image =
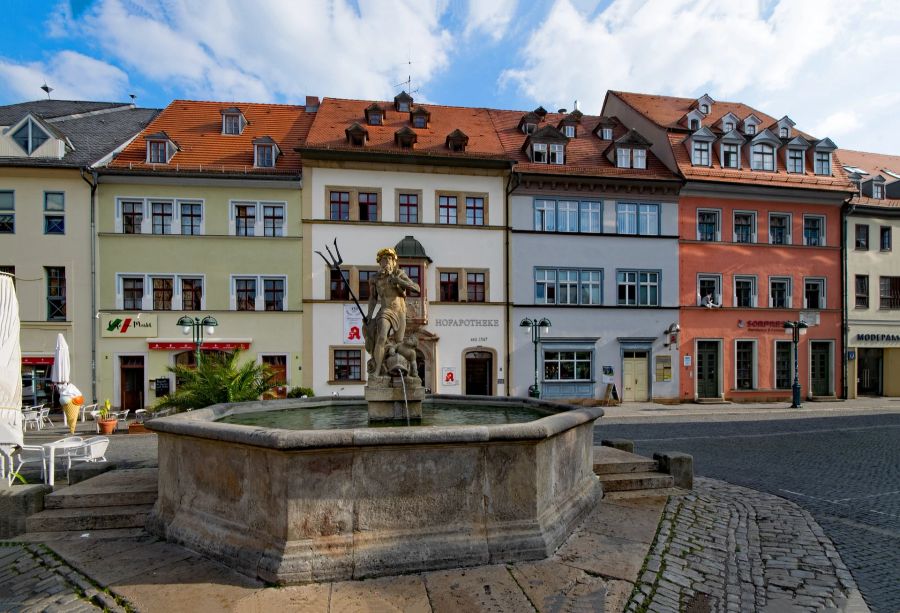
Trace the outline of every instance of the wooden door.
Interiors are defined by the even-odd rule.
[[[275,386],[271,391],[274,398],[286,398],[287,390],[287,355],[264,355],[261,359],[262,363],[268,366],[274,373],[273,382]]]
[[[648,381],[648,357],[647,352],[633,351],[625,351],[623,357],[623,401],[647,401],[649,398]]]
[[[712,341],[699,341],[697,344],[696,367],[697,385],[697,394],[699,398],[715,398],[719,397],[718,379],[718,357],[718,342]]]
[[[830,344],[825,342],[810,342],[811,362],[811,368],[810,372],[812,396],[827,396],[831,395],[830,367]]]
[[[120,359],[120,408],[123,410],[129,410],[134,411],[143,407],[144,401],[144,358],[141,356],[122,356]]]
[[[871,395],[878,396],[882,395],[882,389],[883,349],[864,348],[866,349],[858,349],[858,384],[857,391],[858,395]]]
[[[472,351],[465,354],[465,366],[466,370],[465,379],[465,387],[464,394],[469,395],[491,395],[492,388],[491,383],[491,379],[493,374],[492,353],[481,351]]]

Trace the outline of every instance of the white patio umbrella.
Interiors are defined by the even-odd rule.
[[[11,276],[0,274],[0,446],[23,446],[22,410],[21,412],[22,390],[20,335],[19,307]]]
[[[51,381],[58,385],[70,382],[71,370],[71,366],[68,345],[62,333],[58,333],[54,355],[54,361],[51,372]]]

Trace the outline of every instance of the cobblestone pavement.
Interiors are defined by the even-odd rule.
[[[687,496],[670,498],[638,585],[626,607],[627,611],[712,611],[719,612],[848,610],[848,599],[855,591],[855,583],[830,541],[809,514],[797,506],[781,498],[714,480],[700,478],[695,483],[695,490]]]
[[[125,607],[121,605],[110,595],[98,589],[96,585],[86,577],[72,568],[42,545],[8,544],[0,543],[0,612],[24,612],[37,611],[51,613],[70,613],[95,612],[99,610],[126,611]]]
[[[694,455],[695,474],[722,480],[789,499],[810,513],[832,541],[851,572],[864,598],[873,611],[888,613],[900,612],[900,444],[900,414],[865,415],[789,420],[710,422],[696,420],[669,420],[665,423],[614,424],[602,419],[594,438],[627,438],[635,440],[637,453],[650,456],[654,451],[676,450]]]

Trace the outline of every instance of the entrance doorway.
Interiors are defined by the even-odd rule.
[[[120,409],[134,411],[143,408],[144,404],[144,360],[143,356],[120,356],[119,360],[120,368]]]
[[[623,401],[645,401],[649,400],[648,372],[648,353],[645,351],[625,351],[623,355]]]
[[[719,362],[719,343],[716,341],[697,341],[696,367],[697,383],[697,394],[699,398],[719,398],[719,374],[718,370]]]
[[[469,351],[465,353],[465,385],[464,394],[469,395],[491,395],[492,391],[491,381],[493,374],[493,357],[492,353],[485,351]]]
[[[883,395],[883,389],[882,378],[884,357],[883,356],[884,351],[880,348],[863,348],[857,350],[857,362],[858,376],[857,395],[864,395],[879,396]]]
[[[831,396],[831,391],[830,367],[831,363],[831,344],[827,342],[820,342],[812,341],[810,344],[810,364],[811,392],[813,396]]]

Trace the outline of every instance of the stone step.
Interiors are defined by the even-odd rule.
[[[30,516],[26,520],[26,529],[27,533],[42,532],[88,531],[129,528],[142,528],[153,507],[152,503],[142,505],[48,509]]]
[[[639,498],[665,497],[672,496],[681,496],[687,494],[689,490],[674,487],[668,488],[655,488],[642,490],[618,491],[604,492],[603,500],[623,500]]]
[[[604,492],[643,490],[673,487],[674,483],[673,477],[667,474],[655,472],[647,473],[631,473],[603,474],[599,476]]]
[[[600,475],[606,474],[639,473],[655,472],[658,468],[656,461],[639,455],[604,446],[595,446],[593,450],[593,469],[595,474]]]
[[[113,470],[55,491],[44,499],[44,509],[66,509],[120,506],[151,505],[156,501],[158,494],[158,470],[154,468],[142,469]]]

